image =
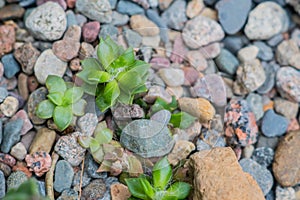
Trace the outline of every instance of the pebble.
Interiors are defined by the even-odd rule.
[[[57,162],[55,169],[55,173],[53,186],[55,191],[60,192],[61,192],[66,189],[70,189],[72,185],[72,181],[74,176],[74,172],[72,166],[68,162],[64,160],[61,160]]]
[[[195,150],[195,146],[192,142],[181,140],[177,140],[175,144],[172,151],[168,155],[168,160],[171,165],[176,166],[180,161],[185,160],[190,153],[194,150]]]
[[[105,172],[97,172],[98,169],[100,165],[97,163],[95,161],[90,153],[87,153],[85,157],[85,164],[84,169],[86,173],[87,171],[87,174],[91,177],[95,179],[107,178],[107,173]]]
[[[24,145],[25,146],[27,151],[28,151],[34,137],[36,133],[35,131],[29,131],[27,134],[22,136],[21,141]]]
[[[67,62],[71,60],[77,56],[80,48],[80,42],[75,41],[77,40],[66,39],[62,39],[64,40],[60,40],[53,43],[52,50],[53,54],[57,57],[52,56],[54,57],[52,59],[58,60],[55,62],[58,62],[60,66],[61,69],[60,70],[57,66],[57,69],[52,69],[56,72],[53,73],[59,73],[60,76],[63,73],[58,71],[63,69],[66,70],[66,63],[64,62]],[[44,62],[49,62],[50,56],[49,56],[47,60],[45,58]],[[50,52],[52,51],[49,51],[50,55],[51,54]],[[43,55],[43,54],[45,51],[41,54]],[[39,61],[38,59],[37,63]],[[44,63],[47,64],[49,63]]]
[[[105,25],[101,25],[100,34],[99,32],[99,37],[102,37],[104,39],[108,36],[110,36],[114,41],[118,41],[117,36],[118,38],[118,29],[114,26],[110,24],[103,24]]]
[[[292,32],[291,35],[291,39],[295,41],[299,47],[300,45],[300,29],[299,28],[295,28]]]
[[[147,48],[151,47],[155,49],[159,47],[160,40],[160,36],[158,35],[154,36],[146,36],[142,37],[142,46],[147,47]]]
[[[10,150],[10,154],[20,161],[22,161],[25,157],[27,153],[27,151],[24,145],[20,142],[18,143],[12,147],[11,152]]]
[[[7,177],[11,174],[11,168],[7,165],[1,162],[0,163],[0,171],[3,172],[4,176]]]
[[[252,1],[250,0],[246,0],[241,2],[238,0],[220,0],[222,1],[218,1],[218,2],[215,6],[218,12],[218,17],[221,24],[224,30],[227,34],[234,34],[241,30],[245,23],[252,5]]]
[[[122,0],[120,0],[118,3],[116,8],[118,12],[123,14],[132,16],[133,15],[144,14],[144,9],[135,3],[130,1]]]
[[[291,5],[298,14],[300,14],[300,9],[299,6],[300,8],[300,3],[296,0],[287,0],[286,2]],[[285,4],[285,1],[284,2]]]
[[[7,190],[9,190],[13,188],[17,188],[24,182],[28,180],[28,179],[25,173],[24,173],[20,171],[15,171],[17,172],[12,172],[9,177],[8,177],[6,182],[7,186]]]
[[[257,89],[257,92],[261,94],[265,94],[271,91],[275,84],[275,66],[277,66],[278,65],[273,63],[267,64],[269,63],[262,62],[262,65],[265,72],[266,78],[265,82]]]
[[[248,43],[248,40],[245,36],[241,35],[243,36],[236,35],[232,36],[228,35],[230,36],[225,37],[223,41],[224,45],[224,48],[230,51],[231,53],[236,54],[238,51],[239,50]]]
[[[155,86],[151,86],[148,90],[148,91],[147,95],[143,98],[147,103],[154,103],[155,100],[159,97],[163,99],[165,101],[169,103],[173,100],[172,99],[171,95],[170,95],[166,92],[164,88],[158,85],[153,85]]]
[[[20,132],[23,125],[23,120],[21,119],[16,119],[16,120],[6,123],[5,128],[4,126],[3,141],[1,147],[1,151],[5,153],[8,153],[11,149],[13,145],[20,141]]]
[[[115,183],[117,184],[112,184],[110,188],[110,192],[112,197],[112,200],[127,200],[131,195],[127,186],[119,183]]]
[[[94,0],[76,0],[76,9],[80,12],[87,17],[92,20],[96,20],[102,23],[110,23],[112,19],[112,13],[110,4],[108,0],[100,0],[102,1]]]
[[[181,63],[183,62],[185,58],[184,59],[184,55],[186,55],[188,51],[187,47],[186,47],[182,38],[181,35],[178,35],[175,39],[173,45],[172,53],[170,57],[170,60],[175,63]]]
[[[158,73],[159,75],[165,83],[169,86],[174,86],[172,87],[180,86],[184,84],[184,74],[183,70],[179,69],[169,68],[163,68],[158,71]]]
[[[72,185],[74,188],[74,189],[78,190],[81,183],[81,187],[85,187],[91,182],[91,178],[86,171],[84,171],[82,177],[81,175],[82,171],[80,170],[76,172],[73,179]]]
[[[11,167],[13,167],[16,163],[16,162],[15,158],[8,154],[0,153],[0,163],[3,163],[10,166]]]
[[[6,192],[5,193],[6,189],[6,180],[3,172],[0,170],[0,198],[3,198],[5,196]]]
[[[33,126],[30,120],[26,111],[24,110],[19,110],[11,119],[11,120],[15,120],[19,118],[23,120],[23,125],[21,131],[21,136],[26,134],[27,132],[33,128]]]
[[[36,152],[45,151],[43,152],[50,153],[51,150],[56,138],[56,132],[47,128],[42,128],[40,129],[39,129],[32,142],[29,149],[29,153],[32,154]]]
[[[300,53],[297,43],[293,40],[292,39],[290,40],[285,40],[280,43],[277,47],[276,52],[276,57],[279,64],[284,65],[290,65],[294,66],[299,69],[300,67],[299,63],[295,63],[298,65],[292,65],[294,64],[296,60],[295,59]]]
[[[152,21],[159,27],[160,31],[160,37],[161,39],[165,44],[169,42],[169,40],[168,31],[167,22],[162,19],[157,11],[150,9],[149,8],[146,12],[147,17]]]
[[[282,34],[280,33],[278,34],[277,34],[268,40],[267,39],[267,44],[272,47],[276,47],[282,40],[283,42],[283,38],[284,39]]]
[[[186,9],[186,16],[190,18],[192,18],[200,14],[200,13],[204,8],[205,6],[203,0],[193,0],[189,2]]]
[[[275,152],[275,155],[273,164],[272,168],[273,168],[274,175],[276,179],[280,184],[280,185],[288,187],[289,186],[295,186],[300,180],[300,174],[297,166],[299,166],[300,159],[299,150],[300,138],[300,134],[299,130],[297,131],[289,132],[279,143]]]
[[[129,16],[124,14],[122,14],[116,11],[113,11],[112,16],[112,20],[111,24],[115,26],[123,26],[127,24],[129,20]]]
[[[294,102],[300,102],[300,72],[290,67],[282,67],[277,71],[276,78],[276,85],[279,92],[281,96],[290,100]]]
[[[273,179],[272,175],[270,171],[264,167],[260,165],[255,161],[251,159],[247,158],[245,158],[239,161],[239,162],[244,172],[248,173],[253,177],[260,187],[265,195],[270,191],[273,185]]]
[[[252,155],[254,151],[255,147],[252,145],[248,145],[244,147],[242,151],[242,158],[251,158]]]
[[[103,180],[101,179],[97,179],[95,180],[94,180],[87,186],[83,189],[82,193],[82,197],[80,197],[84,200],[97,199],[102,199],[103,196],[106,191],[106,186]]]
[[[63,0],[37,0],[37,2],[36,2],[38,6],[43,4],[49,1],[57,3],[65,10],[66,10],[67,6],[66,2]]]
[[[186,1],[182,0],[175,0],[171,5],[171,6],[164,11],[161,16],[163,21],[165,21],[166,22],[168,27],[172,29],[178,30],[182,30],[187,19],[185,11],[186,5]]]
[[[25,12],[25,9],[19,5],[17,4],[10,4],[5,6],[0,9],[0,20],[4,21],[12,19],[21,19]]]
[[[170,66],[170,62],[168,58],[162,57],[153,57],[150,62],[151,66],[152,69],[159,70],[161,68],[168,68]]]
[[[260,41],[256,41],[252,44],[256,46],[259,50],[257,57],[258,58],[264,61],[268,61],[272,60],[274,56],[272,48],[265,43],[265,42]]]
[[[282,32],[286,31],[288,23],[288,17],[286,11],[279,5],[273,2],[265,2],[261,3],[253,9],[250,13],[248,17],[248,21],[245,27],[244,31],[247,37],[252,40],[264,40],[269,39],[279,33]]]
[[[32,154],[30,154],[26,155],[25,160],[29,169],[29,171],[33,171],[34,172],[36,176],[40,177],[44,175],[45,173],[49,171],[51,166],[52,160],[49,154],[43,151],[38,151],[40,152],[35,152]]]
[[[184,85],[191,86],[191,85],[195,85],[198,78],[199,78],[199,74],[197,70],[195,68],[191,67],[185,67],[181,69],[184,71],[185,81]]]
[[[90,136],[92,135],[98,123],[98,120],[96,114],[90,113],[86,113],[86,114],[78,119],[77,124],[80,130],[80,131],[83,135]]]
[[[218,147],[211,150],[206,150],[198,152],[192,155],[187,163],[194,176],[193,185],[194,190],[192,196],[196,199],[203,199],[212,200],[220,198],[221,199],[243,199],[247,200],[256,199],[264,199],[264,195],[261,190],[259,186],[253,178],[248,173],[244,173],[238,162],[234,152],[230,147]],[[212,192],[218,189],[218,192]],[[234,178],[228,178],[229,177],[236,177]],[[239,187],[235,186],[239,185]]]
[[[163,123],[152,120],[143,119],[139,119],[133,121],[126,126],[122,131],[120,141],[122,145],[131,151],[145,158],[156,157],[165,155],[169,153],[172,149],[174,145],[174,141],[171,136],[168,128]],[[157,145],[153,146],[154,142]]]
[[[256,162],[262,166],[266,167],[266,168],[270,166],[272,164],[274,156],[274,150],[272,148],[268,147],[260,147],[255,149],[252,155],[252,160],[256,161]]]
[[[296,194],[294,188],[290,187],[282,187],[279,185],[277,185],[276,188],[275,193],[276,191],[276,200],[292,200],[297,199],[296,196]]]
[[[0,109],[3,114],[8,117],[10,117],[14,115],[18,109],[19,107],[19,103],[18,99],[12,96],[8,96],[8,98],[7,96],[1,105],[0,104]]]
[[[257,57],[259,50],[256,46],[252,45],[250,45],[248,46],[243,48],[238,51],[238,58],[241,62],[245,62],[254,60]]]
[[[20,67],[19,64],[14,58],[13,54],[6,54],[8,55],[4,55],[1,59],[2,64],[3,62],[4,69],[4,73],[5,77],[9,79],[13,77],[20,71]]]
[[[56,144],[55,145],[54,149],[56,153],[62,157],[73,166],[77,166],[81,163],[84,158],[86,150],[79,145],[77,141],[77,137],[82,136],[83,136],[83,134],[79,132],[74,132],[74,133],[64,136],[60,137]],[[90,134],[91,135],[93,132],[90,133]]]
[[[250,109],[250,108],[246,100],[240,99],[232,99],[227,106],[225,112],[225,120],[224,118],[225,126],[225,135],[227,139],[228,144],[245,146],[256,143],[257,139],[258,132],[258,128],[256,122],[254,114]]]
[[[277,145],[279,140],[278,137],[270,137],[272,138],[266,137],[261,134],[259,137],[256,147],[257,145],[257,148],[264,147],[268,147],[274,150],[276,149]]]
[[[28,76],[26,74],[22,73],[20,73],[17,80],[18,81],[17,86],[18,84],[18,90],[21,97],[25,100],[27,100],[29,95],[28,87],[27,82],[28,84]]]
[[[286,131],[288,126],[288,119],[287,119],[284,117],[275,113],[274,110],[270,109],[271,110],[266,111],[262,121],[261,129],[263,134],[268,137],[282,136]]]
[[[16,40],[16,35],[14,27],[10,25],[1,25],[0,28],[0,55],[3,56],[3,55],[12,51],[14,44]]]
[[[139,47],[142,41],[142,38],[139,33],[136,32],[130,29],[127,29],[123,31],[124,36],[126,41],[129,47],[130,46],[132,47],[135,48]]]
[[[92,42],[96,40],[98,36],[100,29],[100,23],[96,21],[91,21],[93,22],[89,22],[85,24],[84,25],[82,29],[82,33],[84,41],[87,42],[91,43]]]
[[[36,90],[32,92],[28,99],[28,104],[27,102],[28,110],[28,115],[33,124],[37,125],[42,124],[47,120],[40,119],[40,118],[36,116],[36,106],[42,101],[46,99],[46,96],[48,93],[47,89],[45,87],[41,87]]]
[[[57,200],[78,200],[79,198],[77,191],[76,191],[72,189],[67,189],[63,191],[62,192],[60,196],[59,196]]]
[[[142,15],[135,15],[130,18],[130,25],[132,29],[140,34],[140,35],[145,36],[155,36],[159,34],[159,29],[156,24],[151,21],[144,16]]]
[[[253,93],[250,93],[247,97],[246,99],[248,104],[250,108],[253,112],[255,116],[256,121],[260,120],[263,116],[264,115],[263,104],[263,100],[261,96],[257,94]]]
[[[72,10],[68,10],[66,13],[67,23],[67,27],[73,26],[74,25],[78,25],[78,23],[75,15],[73,11]]]
[[[26,19],[26,26],[33,36],[38,39],[49,41],[53,41],[58,39],[61,38],[66,29],[67,23],[66,15],[64,11],[60,5],[59,7],[59,4],[52,2],[49,1],[41,5],[34,9]]]
[[[185,55],[191,66],[197,70],[198,72],[203,71],[208,67],[208,66],[207,62],[205,58],[200,51],[199,51],[193,50],[195,51],[188,51],[186,55]],[[197,76],[197,73],[196,74]]]
[[[231,75],[233,75],[235,74],[239,64],[239,62],[235,56],[229,51],[225,49],[221,49],[221,51],[219,55],[217,56],[215,60],[216,64],[220,70]]]
[[[286,117],[287,119],[291,119],[296,117],[298,112],[299,106],[298,108],[298,103],[293,102],[280,98],[275,98],[274,103],[275,108],[276,112]]]
[[[186,23],[182,33],[183,39],[186,45],[192,49],[196,49],[202,46],[204,46],[213,42],[219,41],[223,39],[224,37],[224,33],[221,26],[218,23],[211,19],[203,16],[199,15],[190,20]]]
[[[45,84],[48,75],[56,75],[60,77],[62,77],[63,76],[65,72],[67,67],[67,63],[61,60],[57,57],[55,56],[54,52],[50,49],[43,51],[42,53],[37,60],[35,64],[34,69],[35,75],[37,79],[40,84]]]
[[[0,103],[1,103],[5,100],[8,95],[8,92],[6,88],[4,87],[0,87]]]

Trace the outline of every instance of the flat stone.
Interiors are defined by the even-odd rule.
[[[13,116],[11,120],[15,120],[19,118],[23,120],[23,125],[21,131],[21,135],[25,135],[27,132],[33,128],[33,126],[30,120],[26,111],[25,110],[21,110],[19,111]]]
[[[95,179],[97,180],[93,180],[89,185],[84,188],[82,192],[82,196],[81,198],[85,200],[94,199],[101,199],[106,191],[106,186],[103,180],[101,179]]]
[[[78,42],[75,40],[69,40],[63,39],[65,40],[60,40],[53,43],[52,50],[54,55],[62,61],[67,62],[71,60],[76,57],[77,57],[80,47],[80,42]],[[64,66],[62,65],[66,63],[61,63],[61,66]],[[97,34],[98,36],[98,33]]]
[[[268,137],[282,136],[286,131],[288,126],[288,119],[287,119],[284,117],[275,113],[274,110],[270,109],[271,110],[266,111],[262,121],[261,129],[263,134]]]
[[[190,153],[194,150],[195,150],[195,146],[192,142],[181,140],[177,140],[172,150],[168,156],[168,161],[169,161],[171,165],[176,166],[180,161],[185,160]]]
[[[67,63],[61,60],[57,57],[55,56],[54,52],[50,49],[43,51],[42,53],[37,60],[34,67],[35,76],[36,76],[39,83],[44,85],[49,74],[50,75],[56,75],[60,77],[62,77],[63,76],[65,72],[67,67]]]
[[[8,117],[12,117],[15,114],[19,107],[19,103],[18,99],[12,96],[8,96],[8,98],[7,96],[1,105],[0,104],[0,109],[3,114]]]
[[[236,35],[232,36],[228,35],[230,36],[226,36],[223,41],[224,45],[224,48],[230,51],[231,53],[236,54],[238,51],[239,50],[248,43],[248,39],[243,35]]]
[[[259,147],[254,150],[251,158],[255,161],[262,166],[266,167],[266,168],[270,166],[272,164],[274,156],[274,150],[272,148],[268,147]]]
[[[12,51],[13,47],[14,44],[16,40],[16,36],[15,29],[12,25],[1,25],[0,28],[0,55],[3,56],[3,55],[8,53]]]
[[[36,106],[42,101],[46,99],[46,96],[48,93],[47,89],[45,87],[41,87],[36,90],[32,92],[28,99],[27,107],[28,109],[28,115],[33,124],[40,125],[38,124],[43,124],[46,120],[40,118],[36,116]]]
[[[53,186],[56,192],[61,192],[66,189],[70,189],[72,184],[72,181],[74,176],[74,172],[72,167],[67,161],[61,160],[57,162],[55,170],[55,173]]]
[[[140,35],[145,36],[155,36],[159,34],[159,29],[156,24],[151,21],[148,19],[143,15],[135,15],[130,18],[130,25],[132,29],[140,34]]]
[[[27,100],[29,95],[28,86],[28,76],[26,74],[22,73],[20,73],[18,77],[18,90],[21,97],[25,100]]]
[[[108,0],[100,0],[102,1],[94,0],[77,0],[76,3],[76,9],[84,15],[92,20],[96,20],[102,23],[110,23],[112,19],[112,15],[111,6]]]
[[[122,0],[118,2],[117,7],[118,8],[116,8],[118,12],[123,14],[130,15],[130,16],[140,14],[144,14],[144,9],[137,4],[133,2],[124,0]]]
[[[219,55],[217,56],[215,60],[216,64],[220,70],[226,73],[233,75],[235,74],[239,64],[239,62],[235,56],[232,53],[225,49],[221,49],[221,51]]]
[[[274,103],[274,105],[276,112],[284,116],[288,119],[291,119],[296,117],[298,112],[298,103],[293,102],[280,98],[275,98]]]
[[[188,163],[188,165],[192,171],[194,176],[193,187],[194,185],[193,199],[201,199],[214,200],[219,198],[222,199],[239,199],[250,200],[254,199],[261,200],[265,199],[263,193],[256,182],[251,175],[243,171],[238,162],[234,153],[230,147],[223,148],[219,147],[208,150],[201,151],[192,155]],[[240,187],[236,187],[237,184]],[[216,193],[216,189],[219,191]]]
[[[166,84],[166,85],[176,87],[176,86],[180,86],[184,84],[184,73],[181,69],[167,68],[161,68],[158,73],[159,75],[163,80]]]
[[[7,186],[7,190],[13,189],[13,188],[17,189],[22,183],[28,180],[28,179],[25,173],[24,173],[20,171],[18,171],[11,173],[11,174],[8,178],[6,182]]]
[[[66,29],[67,25],[67,21],[65,12],[59,4],[52,2],[48,2],[41,5],[34,9],[26,19],[26,26],[33,36],[38,39],[52,41],[61,38]]]
[[[1,61],[4,67],[4,73],[5,77],[9,79],[13,77],[20,71],[20,67],[18,62],[15,59],[13,55],[14,54],[6,54],[8,55],[4,55],[1,59]]]
[[[13,145],[20,141],[20,134],[23,123],[23,120],[21,119],[16,119],[16,120],[6,123],[5,128],[4,126],[3,140],[1,146],[1,151],[5,153],[11,152],[10,151]]]
[[[24,144],[20,142],[18,143],[12,147],[11,152],[10,150],[10,154],[20,161],[24,160],[25,157],[27,153],[27,151],[24,145],[22,145]]]
[[[56,132],[47,128],[43,128],[39,129],[32,142],[29,149],[29,154],[34,154],[32,153],[43,151],[49,153],[50,153],[51,150],[56,138]]]
[[[166,21],[168,27],[172,29],[178,30],[182,30],[187,19],[185,11],[185,9],[182,9],[186,7],[186,1],[182,0],[175,0],[168,9],[167,9],[163,12],[161,16],[164,21]]]
[[[284,137],[280,142],[275,152],[275,155],[273,164],[272,168],[273,168],[274,175],[276,179],[280,184],[281,185],[286,187],[291,186],[295,186],[300,180],[300,171],[299,171],[297,166],[299,166],[300,159],[299,150],[300,136],[300,132],[298,131],[293,131],[284,136]]]

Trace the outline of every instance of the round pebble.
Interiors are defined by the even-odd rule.
[[[181,69],[165,68],[161,68],[158,73],[159,75],[165,83],[169,86],[174,86],[172,87],[181,86],[184,82],[184,73]]]
[[[266,167],[266,168],[270,166],[272,164],[274,156],[274,150],[272,148],[266,147],[259,147],[261,148],[256,148],[253,153],[251,158],[255,161],[262,166]]]
[[[163,12],[161,16],[163,21],[165,21],[166,22],[168,27],[172,29],[178,30],[182,30],[187,19],[185,11],[185,9],[182,9],[186,7],[186,1],[182,0],[175,0],[170,7]]]
[[[261,129],[263,134],[268,137],[274,137],[283,135],[286,131],[288,126],[288,120],[284,117],[275,113],[274,110],[270,109],[271,110],[266,111],[262,120],[262,122]]]
[[[12,96],[8,96],[8,98],[7,96],[1,105],[0,104],[0,109],[3,114],[8,117],[12,117],[15,114],[19,107],[19,103],[18,99]]]
[[[120,0],[117,5],[117,8],[116,8],[118,12],[123,14],[130,15],[130,16],[133,15],[142,14],[144,13],[144,9],[135,3],[130,1],[122,0]]]
[[[18,188],[23,182],[27,181],[28,178],[27,178],[26,174],[20,171],[18,171],[11,173],[11,174],[7,179],[7,190],[14,188]]]
[[[53,186],[56,192],[61,192],[66,189],[70,189],[71,188],[74,175],[74,172],[72,166],[68,162],[64,160],[61,160],[57,162],[55,169],[55,173]]]
[[[218,57],[216,57],[215,61],[217,65],[220,70],[229,74],[234,75],[236,72],[237,68],[239,64],[239,62],[235,56],[232,53],[225,49],[222,49]]]
[[[92,20],[96,20],[102,23],[110,23],[112,19],[112,15],[111,6],[108,0],[100,0],[102,1],[94,0],[76,0],[76,9],[80,12],[87,17]]]
[[[262,60],[267,61],[268,61],[272,60],[274,56],[272,48],[268,46],[265,42],[260,41],[256,41],[252,44],[256,46],[259,50],[257,57]]]
[[[10,154],[20,161],[22,161],[25,157],[27,153],[27,151],[24,145],[22,145],[24,144],[20,142],[18,143],[12,147],[11,152],[10,150]]]
[[[248,103],[248,104],[253,112],[255,116],[256,121],[260,120],[260,118],[264,115],[263,106],[263,101],[261,96],[257,94],[253,93],[250,93],[247,97],[246,99]]]

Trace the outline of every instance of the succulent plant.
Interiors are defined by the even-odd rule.
[[[54,122],[58,128],[58,129],[62,131],[66,129],[70,124],[73,118],[73,115],[80,116],[84,115],[84,110],[86,105],[86,101],[82,99],[83,93],[83,89],[79,87],[75,87],[71,84],[67,83],[60,77],[53,75],[49,75],[46,80],[46,86],[48,90],[49,94],[47,96],[48,99],[43,101],[38,104],[36,112],[37,116],[42,119],[48,119],[53,117]]]
[[[96,95],[96,104],[102,112],[119,102],[126,104],[132,104],[135,94],[148,91],[145,84],[148,74],[149,64],[140,60],[136,60],[133,49],[129,48],[125,50],[114,42],[109,36],[105,40],[101,39],[97,50],[97,58],[87,58],[82,61],[83,70],[76,75],[85,83],[82,86],[87,94]]]

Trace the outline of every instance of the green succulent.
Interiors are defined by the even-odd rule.
[[[132,178],[124,179],[132,196],[134,196],[129,199],[157,200],[179,200],[187,198],[191,189],[190,184],[183,182],[178,182],[172,183],[172,170],[171,166],[166,157],[163,158],[154,165],[152,172],[152,179],[144,175],[137,178]]]
[[[96,95],[96,104],[102,112],[113,106],[117,101],[126,104],[132,104],[135,95],[139,93],[148,91],[145,84],[148,74],[149,64],[140,60],[136,60],[133,49],[129,48],[125,50],[114,42],[109,36],[104,41],[101,37],[97,52],[97,58],[87,58],[82,61],[83,70],[76,75],[84,82],[82,86],[87,94]]]
[[[86,101],[82,99],[83,93],[83,89],[80,87],[75,87],[71,84],[67,83],[60,77],[53,75],[49,75],[46,80],[46,86],[48,90],[47,100],[45,100],[39,103],[36,110],[36,114],[39,118],[44,119],[48,119],[53,117],[54,122],[58,128],[58,129],[62,131],[66,129],[70,124],[73,118],[73,115],[80,116],[84,115],[85,106],[87,105]]]

